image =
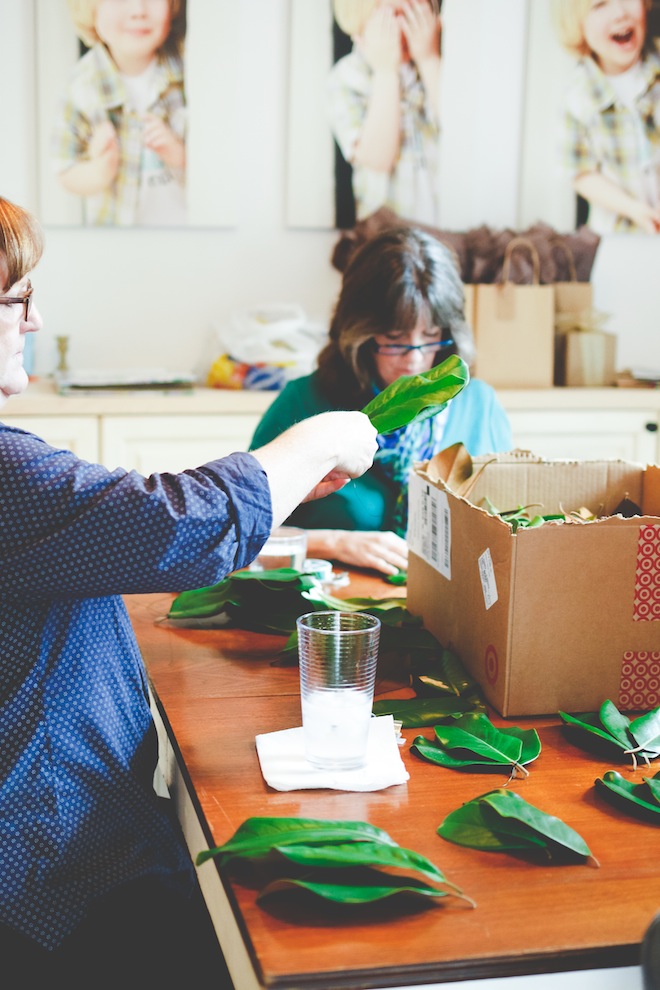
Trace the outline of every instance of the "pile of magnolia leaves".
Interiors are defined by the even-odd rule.
[[[442,898],[454,896],[475,904],[431,862],[420,854],[401,847],[385,832],[367,822],[268,817],[254,817],[246,820],[224,845],[200,852],[196,860],[197,866],[216,856],[221,867],[248,859],[270,878],[259,891],[258,902],[275,893],[302,890],[325,900],[348,905],[361,905],[401,895],[417,898]],[[426,880],[383,872],[379,867],[421,874]],[[427,879],[442,886],[432,886]]]
[[[430,632],[423,628],[420,618],[408,612],[403,598],[354,598],[340,599],[324,593],[314,577],[292,569],[283,568],[260,572],[238,571],[213,586],[180,593],[172,603],[167,618],[179,625],[194,627],[211,626],[240,628],[256,632],[286,635],[288,639],[276,662],[283,664],[297,664],[297,642],[296,619],[304,613],[322,610],[361,611],[376,615],[381,620],[380,653],[394,653],[400,660],[401,671],[407,667],[413,686],[420,697],[404,701],[375,703],[375,714],[393,714],[405,727],[431,725],[448,715],[485,708],[480,690],[451,651],[444,649]]]
[[[631,721],[619,711],[612,701],[606,699],[598,712],[586,713],[573,716],[560,711],[559,714],[571,736],[585,747],[631,757],[633,770],[637,769],[639,758],[648,766],[651,760],[660,756],[660,706]]]
[[[484,851],[508,851],[537,853],[542,850],[545,859],[574,860],[586,861],[591,865],[599,865],[581,836],[559,819],[542,811],[513,792],[501,788],[482,795],[464,804],[446,817],[437,830],[440,836],[456,844]]]
[[[536,729],[522,729],[518,727],[496,728],[485,713],[472,712],[453,717],[447,723],[434,726],[435,741],[429,741],[423,736],[415,737],[410,750],[429,762],[453,769],[497,770],[505,767],[510,770],[509,780],[530,775],[525,765],[536,759],[541,751],[541,743]]]

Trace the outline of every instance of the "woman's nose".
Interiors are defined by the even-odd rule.
[[[37,306],[33,303],[31,306],[27,321],[24,321],[24,332],[34,332],[43,328],[43,320]]]

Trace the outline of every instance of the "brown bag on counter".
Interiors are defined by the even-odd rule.
[[[593,307],[593,292],[591,283],[578,281],[572,251],[562,240],[556,239],[551,243],[554,251],[557,247],[563,253],[568,280],[555,282],[555,351],[554,384],[558,386],[581,387],[601,387],[613,385],[616,375],[616,336],[601,329],[605,316],[595,311]]]
[[[472,324],[475,336],[476,352],[474,374],[495,387],[510,388],[552,387],[553,383],[555,287],[539,283],[540,267],[538,252],[530,241],[521,237],[514,237],[508,243],[505,250],[501,284],[474,284],[467,294],[472,296]],[[512,253],[517,250],[529,252],[532,263],[532,282],[528,284],[514,284],[509,277]]]

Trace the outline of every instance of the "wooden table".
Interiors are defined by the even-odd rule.
[[[151,681],[165,778],[176,805],[193,858],[202,849],[226,842],[244,820],[252,816],[291,816],[368,821],[386,830],[400,845],[426,855],[478,904],[475,910],[455,898],[403,912],[393,900],[371,908],[342,909],[295,897],[256,904],[256,891],[220,875],[214,859],[199,869],[200,880],[237,989],[407,986],[526,974],[637,966],[641,937],[660,905],[660,828],[623,815],[597,796],[593,784],[608,769],[620,769],[638,783],[645,773],[606,763],[568,743],[557,719],[516,719],[512,724],[537,727],[543,748],[527,779],[511,784],[524,799],[567,822],[583,836],[601,866],[539,864],[519,855],[479,852],[444,841],[435,831],[444,817],[462,803],[505,783],[506,776],[452,771],[425,762],[409,753],[409,743],[421,732],[431,738],[433,729],[407,729],[403,758],[410,774],[408,783],[368,794],[325,790],[276,792],[263,781],[255,746],[255,735],[301,724],[297,667],[272,666],[284,639],[236,630],[183,630],[157,621],[167,613],[172,595],[128,596],[126,600]],[[384,597],[399,593],[391,585],[356,574],[345,594]],[[389,681],[377,684],[376,695],[397,686]],[[400,696],[412,696],[402,680]]]

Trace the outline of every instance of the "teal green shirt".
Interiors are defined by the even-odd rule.
[[[325,498],[301,504],[287,522],[308,529],[385,530],[394,529],[395,508],[400,488],[375,465],[360,478],[351,481],[340,491]],[[511,450],[512,446],[511,428],[506,414],[491,386],[478,379],[471,379],[467,386],[449,403],[446,422],[436,450],[440,450],[461,441],[472,456]],[[250,450],[264,445],[295,423],[322,412],[330,411],[335,407],[321,392],[318,382],[318,372],[289,382],[264,414],[251,440]]]

